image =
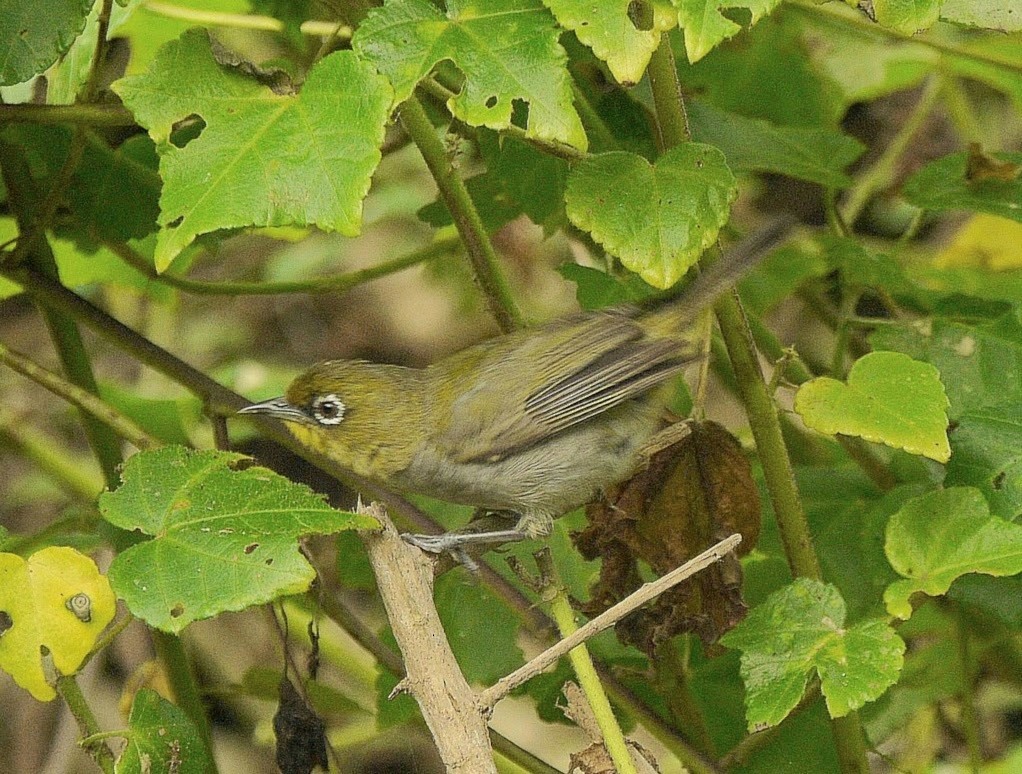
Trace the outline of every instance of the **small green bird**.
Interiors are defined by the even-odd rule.
[[[405,535],[406,540],[429,552],[462,554],[465,545],[504,542],[545,536],[551,531],[553,519],[591,500],[604,488],[628,478],[640,464],[640,450],[657,431],[670,390],[667,382],[700,353],[701,334],[692,330],[719,295],[735,283],[787,231],[788,221],[779,219],[705,271],[677,295],[650,308],[627,306],[574,314],[537,327],[494,337],[421,369],[354,361],[327,361],[314,366],[294,379],[284,396],[248,406],[238,413],[267,415],[282,420],[299,441],[358,474],[401,491],[425,494],[447,501],[515,515],[518,521],[508,529],[485,532],[453,532],[442,535]]]

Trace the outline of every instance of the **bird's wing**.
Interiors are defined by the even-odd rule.
[[[452,401],[449,420],[439,430],[438,442],[458,461],[467,463],[495,460],[532,445],[594,417],[666,381],[690,359],[679,339],[649,339],[640,323],[627,314],[618,311],[574,317],[543,329],[538,335],[523,335],[477,357],[476,368],[462,370],[476,374],[473,385],[460,385],[458,397]]]

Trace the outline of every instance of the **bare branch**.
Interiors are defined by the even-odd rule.
[[[644,585],[627,597],[588,622],[571,635],[560,641],[514,672],[506,676],[480,694],[479,698],[485,708],[490,709],[511,691],[547,668],[572,649],[613,625],[633,611],[666,591],[673,586],[714,563],[733,550],[741,541],[741,535],[733,534],[662,577]]]
[[[455,774],[496,774],[487,723],[488,714],[463,676],[450,648],[433,602],[433,560],[401,539],[381,504],[373,503],[367,507],[359,506],[359,512],[368,514],[379,520],[383,529],[362,534],[395,638],[404,658],[406,676],[395,690],[409,692],[416,700],[448,772]]]

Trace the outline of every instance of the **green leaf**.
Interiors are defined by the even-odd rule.
[[[751,14],[750,24],[754,24],[780,4],[780,0],[671,0],[678,11],[679,24],[683,28],[687,55],[690,63],[697,62],[718,45],[738,33],[742,28],[723,14],[721,9],[742,8],[747,9]]]
[[[193,621],[306,590],[316,573],[297,548],[298,536],[374,527],[373,519],[331,509],[319,495],[262,467],[235,469],[243,455],[170,446],[136,455],[125,464],[122,487],[100,496],[99,507],[105,519],[124,530],[138,530],[154,538],[120,552],[109,569],[111,584],[133,613],[158,629],[175,633]]]
[[[943,0],[940,7],[940,15],[943,20],[967,26],[1009,32],[1022,31],[1022,10],[1006,0]]]
[[[49,701],[57,695],[45,677],[40,648],[48,649],[57,672],[64,675],[74,674],[114,616],[116,601],[106,576],[101,575],[93,560],[71,548],[61,546],[44,548],[32,554],[27,560],[15,554],[0,552],[0,667],[39,701]]]
[[[104,240],[124,241],[145,236],[156,229],[161,182],[156,170],[156,159],[151,140],[143,136],[130,138],[114,150],[93,135],[87,141],[83,156],[72,177],[65,197],[66,205],[75,221],[72,228],[63,227],[60,233],[74,238],[79,243],[94,248],[95,242]],[[68,156],[72,133],[66,127],[23,124],[8,127],[2,133],[3,140],[21,147],[39,190],[49,190]]]
[[[215,770],[213,762],[195,726],[183,711],[150,688],[142,688],[135,694],[128,721],[127,745],[118,760],[115,769],[116,774],[146,774],[158,771],[177,772],[181,774],[206,774]]]
[[[493,233],[520,215],[522,211],[518,203],[510,199],[503,190],[502,181],[492,174],[484,173],[464,180],[466,187],[476,207],[484,227],[488,233]],[[422,221],[436,228],[451,225],[453,220],[444,201],[439,196],[436,200],[420,209],[417,214]]]
[[[45,70],[62,54],[68,50],[85,25],[93,0],[51,0],[41,3],[36,0],[4,0],[3,12],[0,16],[0,87],[20,83]]]
[[[136,392],[123,389],[115,383],[101,383],[100,388],[100,396],[142,427],[147,433],[165,443],[187,445],[190,441],[186,425],[193,426],[202,415],[202,405],[198,398],[187,396],[177,399],[163,399],[142,397]]]
[[[950,450],[946,434],[948,401],[938,371],[932,366],[896,352],[873,352],[859,359],[851,368],[846,384],[828,377],[820,377],[802,385],[796,394],[795,409],[809,427],[824,433],[856,436],[943,462],[948,461]]]
[[[576,284],[576,299],[583,309],[590,310],[643,300],[653,294],[653,289],[633,273],[618,277],[595,268],[572,263],[568,263],[558,267],[558,272],[566,279]]]
[[[924,209],[940,211],[967,209],[999,216],[1022,222],[1022,175],[1012,180],[997,180],[987,179],[971,181],[967,178],[968,153],[962,152],[943,157],[928,164],[910,177],[904,185],[903,193],[909,202]],[[991,155],[999,161],[1022,165],[1022,153],[998,153]]]
[[[338,583],[344,588],[371,591],[376,588],[375,579],[365,546],[361,539],[353,531],[343,531],[336,536],[336,547],[337,561],[336,566]]]
[[[146,74],[121,79],[113,87],[157,143],[164,186],[161,198],[160,233],[154,261],[161,272],[196,236],[222,229],[249,226],[317,225],[321,229],[353,236],[360,232],[363,202],[376,166],[393,95],[383,78],[349,50],[331,54],[312,67],[299,95],[279,94],[250,78],[219,66],[212,56],[206,33],[193,30],[162,48]],[[178,148],[170,137],[175,124],[192,115],[202,120],[200,135]]]
[[[906,579],[894,582],[885,590],[884,601],[890,614],[906,620],[912,615],[911,595],[920,592],[933,596],[945,594],[955,579],[967,573],[980,573],[996,576],[1009,576],[1022,572],[1022,527],[991,515],[981,492],[973,487],[953,487],[922,495],[906,504],[889,521],[886,532],[885,551],[892,567]]]
[[[490,684],[523,664],[522,653],[516,643],[520,622],[508,606],[490,591],[463,573],[449,572],[437,579],[434,595],[438,612],[452,650],[467,680],[475,683]]]
[[[773,172],[835,188],[847,187],[852,181],[843,170],[860,157],[865,148],[859,141],[832,129],[808,127],[785,127],[723,111],[703,101],[693,100],[686,104],[693,139],[718,147],[724,153],[729,167],[735,171],[754,171]]]
[[[822,256],[808,244],[791,242],[768,254],[739,284],[743,302],[758,315],[762,315],[789,297],[807,279],[824,276],[831,270]]]
[[[917,32],[927,29],[938,20],[942,0],[873,0],[873,10],[876,20],[880,25],[893,29],[906,35],[913,35]]]
[[[83,30],[68,50],[45,74],[47,84],[46,93],[46,104],[73,104],[81,88],[87,81],[94,56],[98,35],[100,10],[103,6],[103,2],[94,2]],[[129,18],[142,0],[119,0],[111,9],[107,32],[107,40],[112,39]]]
[[[544,0],[562,28],[573,31],[583,44],[590,47],[595,55],[606,63],[615,79],[624,86],[634,85],[641,79],[652,54],[660,43],[661,34],[677,25],[678,15],[665,0],[656,0],[647,4],[652,15],[648,28],[639,29],[629,13],[633,5],[632,0],[604,0],[594,3],[584,0]]]
[[[720,640],[726,647],[742,650],[741,672],[746,688],[747,723],[750,731],[779,724],[800,701],[811,672],[815,670],[819,675],[831,717],[841,717],[878,697],[895,682],[902,666],[905,644],[884,620],[871,620],[845,627],[846,610],[837,588],[806,578],[800,578],[773,594]]]
[[[541,152],[528,143],[509,137],[498,138],[492,133],[482,133],[480,149],[486,161],[489,172],[500,180],[502,194],[515,203],[535,223],[544,227],[545,232],[550,233],[564,224],[564,190],[569,170],[567,162],[549,154]]]
[[[949,400],[949,417],[958,420],[964,413],[981,407],[1015,401],[1022,402],[1022,322],[1019,318],[1022,311],[1015,310],[993,321],[972,324],[939,318],[924,326],[883,326],[871,335],[870,342],[875,348],[901,351],[916,359],[929,362],[939,369]]]
[[[566,193],[566,207],[569,218],[578,227],[587,231],[611,253],[619,257],[624,265],[655,287],[665,289],[675,284],[708,246],[714,243],[721,227],[727,222],[731,205],[737,193],[737,185],[720,151],[711,146],[694,143],[686,143],[667,152],[652,164],[634,153],[614,152],[592,156],[577,165],[570,173]]]
[[[583,126],[572,104],[571,82],[566,66],[566,55],[557,40],[559,31],[549,11],[537,0],[449,0],[446,15],[428,0],[389,0],[382,7],[370,10],[351,41],[355,50],[379,69],[392,83],[398,104],[410,97],[416,85],[441,61],[449,58],[466,76],[462,91],[447,102],[452,114],[469,125],[503,129],[511,125],[514,100],[520,100],[528,104],[527,136],[564,142],[584,150],[588,146]]]
[[[950,434],[952,454],[945,480],[946,486],[973,486],[982,491],[994,514],[1012,521],[1022,512],[1022,406],[1013,402],[978,409],[963,414]]]

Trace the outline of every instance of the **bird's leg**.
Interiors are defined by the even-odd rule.
[[[523,516],[505,511],[477,511],[476,515],[465,528],[436,535],[414,534],[403,534],[402,539],[426,552],[438,554],[449,553],[460,563],[471,566],[465,549],[472,547],[497,545],[541,536],[549,533],[549,529],[537,529],[532,523],[535,517]],[[501,523],[506,523],[511,518],[518,520],[513,527],[500,529],[492,528]]]

